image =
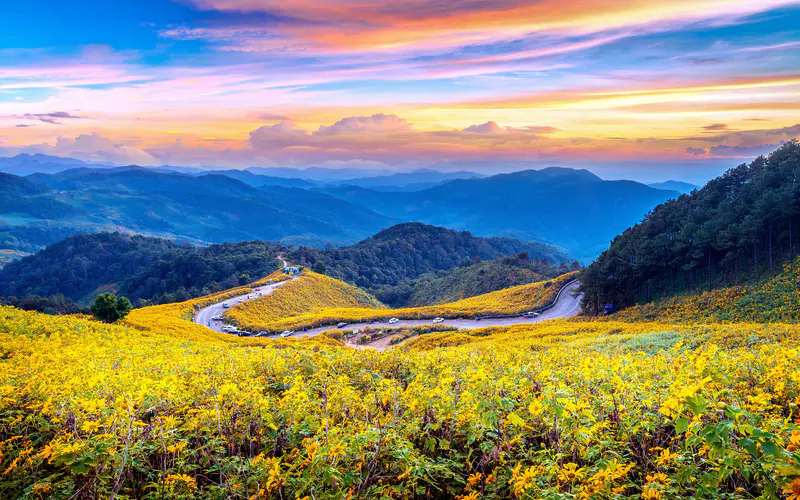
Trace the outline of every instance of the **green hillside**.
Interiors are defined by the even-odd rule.
[[[748,164],[743,164],[710,181],[701,189],[658,206],[640,222],[614,239],[609,247],[581,276],[586,309],[596,314],[608,303],[620,308],[664,297],[754,282],[779,270],[781,263],[792,259],[797,252],[797,229],[800,218],[800,145],[794,141],[785,144],[767,157],[760,157]]]

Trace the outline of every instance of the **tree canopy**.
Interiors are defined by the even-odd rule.
[[[791,140],[769,155],[731,169],[699,190],[659,205],[640,222],[614,239],[609,247],[581,276],[585,311],[598,314],[606,304],[622,307],[680,293],[754,281],[778,270],[777,264],[794,256],[797,249],[797,222],[800,217],[800,144]]]

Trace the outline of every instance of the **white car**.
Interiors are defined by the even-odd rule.
[[[433,319],[433,323],[436,324],[442,323],[444,322],[444,318],[440,317],[436,317],[438,318]]]
[[[399,323],[399,319],[397,318],[392,318],[387,322],[390,324],[394,324]]]
[[[224,319],[223,316],[219,315],[215,316],[214,315],[211,319],[214,321],[220,321]]]
[[[224,332],[229,333],[233,333],[235,330],[236,332],[236,327],[235,327],[231,325],[223,325],[222,330]]]
[[[290,336],[294,334],[294,332],[292,331],[287,330],[287,331],[282,332],[280,335],[281,338],[285,338]]]
[[[242,303],[240,302],[244,302],[245,299],[243,298],[239,298],[238,301],[238,302]]]

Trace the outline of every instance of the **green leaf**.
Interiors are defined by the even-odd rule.
[[[688,426],[689,422],[687,418],[680,418],[676,420],[675,426],[675,430],[677,434],[681,434],[686,432],[688,430]]]

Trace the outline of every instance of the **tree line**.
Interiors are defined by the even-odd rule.
[[[642,221],[615,238],[609,247],[582,273],[581,288],[584,293],[584,310],[591,314],[601,313],[609,306],[614,309],[673,295],[756,281],[780,269],[780,264],[794,257],[797,250],[797,231],[800,218],[800,146],[796,140],[785,144],[769,155],[735,167],[709,182],[705,187],[661,204],[645,216]]]

